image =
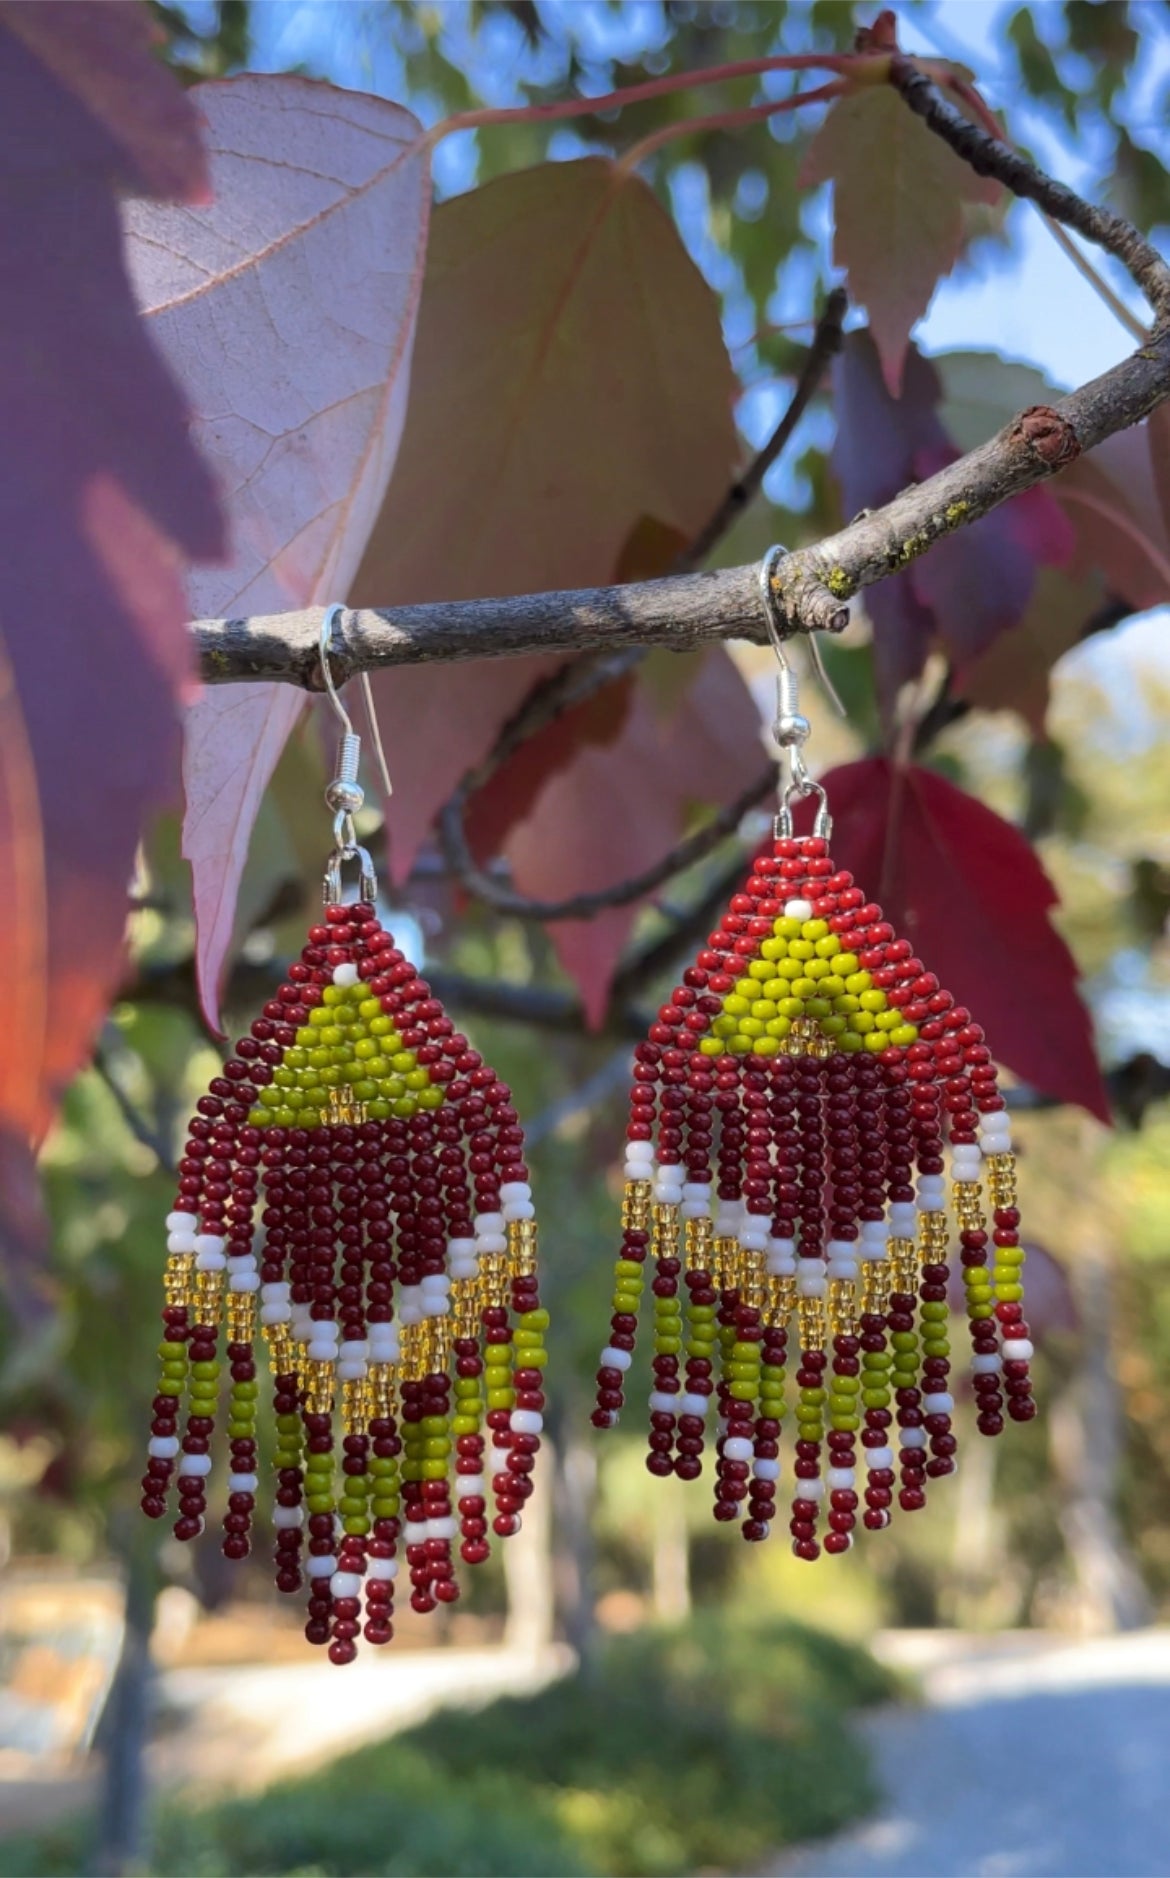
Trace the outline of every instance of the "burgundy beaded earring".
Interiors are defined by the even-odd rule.
[[[339,1664],[354,1660],[359,1633],[374,1645],[390,1641],[399,1544],[404,1542],[414,1610],[425,1612],[459,1597],[451,1546],[469,1566],[488,1558],[490,1531],[504,1538],[518,1530],[542,1430],[545,1327],[536,1274],[537,1231],[518,1118],[507,1087],[470,1047],[377,919],[374,868],[356,837],[359,741],[333,687],[328,659],[338,607],[324,618],[320,651],[326,687],[344,727],[336,775],[325,796],[335,815],[335,845],[325,872],[325,913],[278,991],[196,1106],[169,1218],[161,1379],[155,1398],[142,1505],[149,1517],[162,1518],[177,1474],[179,1540],[202,1532],[220,1387],[219,1334],[227,1329],[229,1474],[222,1552],[244,1559],[259,1487],[255,1337],[261,1327],[274,1387],[275,1573],[280,1592],[309,1588],[306,1636]],[[347,860],[360,864],[360,899],[342,905],[341,870]]]
[[[648,1470],[697,1479],[706,1440],[714,1439],[714,1515],[758,1542],[769,1535],[781,1476],[780,1435],[790,1397],[796,1423],[789,1528],[797,1556],[818,1557],[817,1521],[826,1514],[825,1551],[848,1550],[860,1505],[867,1529],[885,1528],[895,1496],[905,1512],[923,1507],[928,1482],[956,1471],[946,1287],[955,1236],[965,1285],[978,1430],[994,1437],[1008,1416],[1021,1423],[1034,1417],[1011,1129],[983,1032],[830,855],[826,793],[807,773],[801,750],[809,732],[783,652],[771,578],[776,548],[760,569],[767,620],[781,666],[775,736],[784,757],[775,838],[636,1051],[610,1340],[600,1357],[595,1425],[613,1426],[623,1405],[647,1263],[653,1266],[654,1330]],[[818,802],[812,836],[793,835],[792,805],[811,794]],[[950,1206],[944,1174],[944,1140],[950,1156]]]

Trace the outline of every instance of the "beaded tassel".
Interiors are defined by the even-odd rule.
[[[339,1664],[354,1660],[359,1633],[374,1645],[389,1642],[400,1549],[409,1570],[412,1608],[423,1613],[459,1597],[453,1549],[471,1566],[489,1556],[488,1469],[498,1537],[517,1531],[542,1431],[545,1326],[536,1277],[537,1233],[520,1128],[509,1090],[459,1034],[364,900],[355,905],[330,904],[284,984],[196,1106],[169,1218],[161,1363],[141,1505],[150,1518],[164,1517],[172,1484],[178,1486],[177,1538],[190,1541],[204,1529],[215,1423],[227,1364],[229,1470],[223,1553],[246,1558],[259,1481],[255,1339],[261,1330],[273,1382],[275,1578],[280,1592],[308,1591],[306,1636]]]
[[[781,1424],[790,1408],[795,1423],[789,1525],[795,1554],[808,1559],[849,1549],[859,1516],[871,1531],[887,1526],[894,1501],[906,1512],[923,1507],[929,1482],[955,1472],[946,1291],[956,1250],[965,1282],[979,1431],[998,1435],[1007,1415],[1023,1423],[1034,1416],[1010,1127],[983,1032],[829,855],[825,837],[782,834],[763,858],[636,1051],[625,1168],[626,1183],[609,1340],[601,1354],[594,1425],[612,1427],[624,1403],[648,1254],[655,1302],[648,1470],[696,1479],[714,1431],[714,1514],[756,1541],[767,1537],[778,1502]]]

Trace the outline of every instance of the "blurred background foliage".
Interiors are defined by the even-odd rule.
[[[615,1165],[625,1047],[619,1034],[577,1035],[467,1017],[476,1044],[510,1082],[533,1129],[551,1308],[556,1466],[548,1555],[518,1566],[511,1588],[495,1567],[449,1630],[453,1640],[498,1636],[544,1574],[551,1625],[582,1652],[577,1680],[371,1748],[289,1791],[160,1817],[155,1871],[544,1872],[742,1868],[782,1842],[832,1827],[869,1800],[864,1769],[842,1732],[841,1714],[888,1687],[862,1653],[777,1622],[787,1612],[859,1641],[879,1624],[1104,1626],[1170,1612],[1170,1102],[1167,1098],[1170,875],[1170,670],[1154,629],[1122,623],[1061,661],[1044,738],[1011,713],[960,717],[941,730],[926,756],[1028,829],[1062,895],[1061,925],[1082,967],[1119,1113],[1111,1135],[1067,1109],[1021,1119],[1029,1230],[1048,1256],[1037,1262],[1041,1420],[1003,1445],[975,1444],[950,1496],[838,1563],[807,1572],[778,1543],[747,1548],[710,1526],[701,1497],[646,1491],[637,1433],[595,1444],[585,1411],[616,1211]],[[44,1158],[53,1232],[53,1316],[34,1337],[1,1327],[0,1551],[86,1569],[117,1559],[145,1634],[158,1587],[181,1583],[214,1612],[230,1592],[212,1532],[205,1547],[159,1546],[134,1510],[157,1338],[161,1232],[183,1120],[218,1058],[196,1015],[189,895],[175,826],[162,827],[143,860],[130,970],[94,1067],[77,1080]],[[650,5],[316,3],[303,69],[320,71],[319,45],[341,46],[353,81],[391,92],[429,121],[481,102],[536,101],[789,49],[849,43],[853,10],[832,0],[797,6],[666,0]],[[769,429],[824,273],[824,204],[796,190],[797,125],[786,116],[736,132],[697,132],[656,154],[650,173],[723,305],[728,341],[747,392],[738,415],[749,443]],[[1094,184],[1148,232],[1170,223],[1165,101],[1137,95],[1138,34],[1170,31],[1170,7],[1065,2],[1006,11],[995,92],[1027,106],[1020,119],[1076,148]],[[321,755],[308,733],[291,744],[260,820],[242,903],[227,1014],[233,1030],[250,1016],[302,938],[326,836]],[[406,948],[437,972],[534,988],[560,983],[543,933],[458,905],[428,857],[389,914]],[[757,505],[720,549],[727,563],[820,535],[840,520],[826,464],[831,418],[818,404]],[[262,63],[284,6],[154,5],[169,62],[192,80]],[[439,186],[449,192],[548,156],[624,147],[635,133],[600,116],[565,127],[522,124],[460,134],[440,151]],[[877,735],[865,649],[833,649],[850,724],[818,723],[817,756],[824,764],[871,747]],[[2,1870],[76,1871],[80,1828],[4,1851]],[[952,52],[932,6],[906,6],[904,40]],[[668,893],[686,906],[736,858],[731,847]],[[694,108],[682,93],[640,106],[639,136]],[[230,1596],[268,1603],[264,1539]],[[991,227],[962,265],[992,268],[1008,234]],[[712,112],[740,99],[716,83],[703,96]],[[651,909],[635,941],[649,946],[665,922]],[[827,1755],[837,1771],[828,1787],[811,1776]],[[637,1632],[651,1617],[682,1628]]]

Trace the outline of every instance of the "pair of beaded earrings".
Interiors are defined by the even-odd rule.
[[[764,1540],[776,1516],[782,1423],[790,1405],[796,1425],[788,1528],[798,1557],[834,1553],[849,1549],[858,1516],[873,1531],[923,1505],[928,1481],[955,1472],[947,1287],[956,1236],[970,1328],[977,1427],[986,1436],[1034,1416],[1010,1127],[983,1032],[830,855],[828,802],[803,763],[807,736],[775,611],[772,549],[760,569],[766,620],[781,665],[775,733],[783,758],[775,839],[636,1049],[610,1335],[599,1362],[595,1426],[613,1427],[624,1404],[648,1267],[654,1303],[648,1470],[696,1480],[708,1439],[714,1447],[714,1518]],[[358,742],[332,687],[328,659],[336,607],[322,626],[322,671],[346,732],[327,800],[337,815],[321,925],[197,1108],[169,1221],[164,1334],[143,1508],[160,1518],[177,1471],[179,1539],[202,1531],[220,1375],[218,1336],[226,1318],[230,1466],[223,1552],[244,1558],[258,1488],[256,1330],[262,1329],[274,1383],[276,1584],[290,1594],[309,1581],[307,1637],[347,1663],[362,1629],[370,1643],[388,1642],[401,1541],[418,1612],[459,1596],[451,1546],[472,1566],[519,1526],[542,1430],[545,1313],[536,1281],[536,1227],[519,1123],[508,1088],[484,1065],[376,918],[373,865],[355,838]],[[341,865],[359,862],[360,900],[341,904]],[[816,798],[813,834],[794,834],[793,808]]]

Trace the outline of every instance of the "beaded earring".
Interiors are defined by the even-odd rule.
[[[354,1660],[359,1632],[374,1645],[390,1641],[399,1543],[403,1541],[416,1612],[459,1597],[451,1544],[469,1566],[489,1557],[489,1529],[502,1538],[518,1531],[542,1430],[545,1327],[536,1274],[537,1231],[519,1121],[507,1087],[470,1047],[377,919],[375,870],[356,836],[359,742],[331,681],[329,654],[338,607],[322,623],[321,658],[325,685],[343,726],[336,776],[326,792],[336,842],[325,872],[325,913],[279,989],[196,1105],[169,1217],[161,1378],[155,1397],[142,1509],[160,1519],[177,1474],[179,1540],[202,1533],[221,1376],[217,1340],[226,1325],[229,1472],[222,1552],[245,1559],[259,1486],[255,1341],[260,1326],[273,1379],[276,1587],[289,1594],[309,1583],[307,1637],[340,1664]],[[360,899],[342,904],[342,863],[359,863]]]
[[[817,1521],[827,1512],[826,1552],[848,1550],[862,1499],[865,1528],[887,1527],[894,1499],[907,1512],[923,1507],[928,1482],[955,1472],[947,1292],[952,1242],[957,1235],[970,1331],[977,1428],[988,1437],[1001,1433],[1006,1413],[1020,1423],[1034,1417],[1011,1129],[983,1032],[830,855],[828,802],[802,760],[810,725],[798,712],[795,679],[784,658],[771,582],[774,548],[760,570],[768,624],[781,667],[774,734],[783,756],[775,838],[635,1052],[610,1340],[601,1354],[594,1425],[612,1427],[623,1405],[647,1263],[653,1268],[654,1330],[648,1471],[697,1479],[715,1405],[714,1515],[756,1542],[769,1536],[781,1475],[780,1434],[790,1396],[796,1425],[789,1529],[797,1557],[818,1557]],[[818,800],[812,836],[793,835],[792,805],[810,795]],[[950,1155],[950,1205],[944,1173],[944,1139]],[[856,1472],[859,1435],[865,1487]]]

